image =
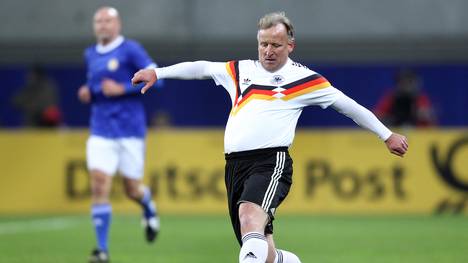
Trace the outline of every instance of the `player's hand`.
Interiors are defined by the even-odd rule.
[[[123,85],[118,83],[115,81],[111,79],[106,78],[101,82],[101,86],[103,94],[108,97],[112,97],[119,96],[125,93],[125,89]]]
[[[407,152],[408,148],[408,143],[406,137],[402,135],[395,133],[394,133],[384,142],[391,153],[401,157],[403,157],[406,152]]]
[[[145,83],[144,87],[140,90],[143,95],[151,86],[153,86],[157,79],[156,73],[154,69],[143,69],[135,73],[131,81],[133,85],[139,84],[141,83]]]
[[[88,86],[86,85],[82,85],[78,90],[78,91],[77,95],[79,100],[83,103],[86,104],[90,103],[91,99],[91,93]]]

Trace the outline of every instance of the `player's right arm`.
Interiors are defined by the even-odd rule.
[[[142,69],[135,73],[132,79],[132,84],[134,85],[142,83],[145,83],[144,87],[140,90],[143,95],[149,88],[153,86],[155,82],[159,79],[169,78],[176,79],[207,79],[212,78],[218,69],[225,70],[225,63],[218,62],[198,61],[195,62],[186,62],[180,63],[170,66],[161,68],[149,69]]]

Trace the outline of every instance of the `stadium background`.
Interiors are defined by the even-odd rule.
[[[437,128],[423,129],[404,127],[397,130],[410,138],[410,153],[402,159],[389,155],[384,146],[374,135],[356,128],[353,122],[332,110],[306,109],[299,122],[297,138],[291,150],[295,163],[295,182],[290,196],[278,213],[283,217],[286,236],[298,236],[316,248],[298,247],[304,258],[313,262],[322,259],[326,262],[374,262],[377,256],[363,253],[360,246],[336,241],[349,234],[350,240],[357,240],[349,230],[360,232],[359,222],[373,229],[365,246],[382,251],[372,240],[383,235],[388,245],[381,262],[402,262],[395,255],[404,251],[404,247],[393,248],[391,243],[424,243],[409,253],[409,262],[459,262],[467,258],[466,247],[468,243],[466,216],[468,209],[468,109],[468,15],[468,2],[461,0],[412,0],[374,1],[370,0],[256,1],[161,0],[157,1],[46,1],[0,0],[0,204],[0,251],[11,251],[0,255],[0,262],[26,262],[27,256],[12,252],[26,243],[34,243],[25,232],[11,230],[12,221],[27,224],[29,229],[37,229],[36,221],[50,223],[51,229],[39,227],[39,234],[50,233],[50,238],[60,245],[67,232],[92,234],[88,223],[89,191],[84,162],[89,109],[76,100],[76,90],[85,80],[82,50],[93,42],[91,16],[98,6],[111,4],[121,12],[124,35],[140,41],[161,66],[188,60],[223,61],[256,57],[256,21],[266,12],[284,10],[295,24],[297,48],[291,57],[326,76],[334,85],[368,108],[374,108],[378,100],[394,83],[393,76],[402,67],[413,67],[423,80],[423,87],[433,101],[438,120]],[[218,223],[232,248],[218,258],[235,255],[236,250],[225,214],[222,143],[223,129],[229,110],[229,100],[222,88],[216,88],[212,81],[184,81],[168,80],[163,87],[144,96],[150,123],[146,179],[152,186],[162,214],[167,217],[167,231],[189,225],[187,241],[197,235],[190,222],[206,221]],[[64,119],[63,127],[52,130],[25,129],[21,127],[22,115],[12,105],[11,98],[24,83],[28,68],[37,63],[42,64],[59,89],[59,103]],[[123,227],[135,217],[136,207],[124,200],[117,181],[113,198],[115,210],[123,216],[115,222]],[[153,258],[167,256],[166,262],[186,262],[184,258],[176,258],[168,239],[162,239],[155,255],[151,249],[143,251]],[[336,238],[329,241],[337,250],[319,250],[331,233],[318,230],[324,225],[336,230]],[[67,257],[58,253],[53,258],[44,247],[46,258],[36,257],[37,262],[58,262]],[[68,245],[86,251],[92,245],[91,238],[83,237],[80,244]],[[62,227],[55,219],[65,216],[72,227]],[[288,220],[308,229],[306,235],[289,224]],[[165,125],[152,125],[154,120],[162,116],[167,118]],[[202,242],[216,242],[221,237],[211,234]],[[396,229],[400,236],[384,236],[391,229]],[[125,253],[116,255],[120,262],[128,262]],[[81,262],[78,252],[67,262]],[[429,247],[433,254],[415,253]],[[118,232],[116,236],[124,239],[130,234]],[[201,257],[192,262],[212,262]],[[435,242],[428,244],[421,241],[424,237]],[[193,253],[202,254],[201,248],[194,248]],[[456,219],[441,214],[457,214]],[[6,240],[17,240],[8,247]],[[55,235],[54,228],[65,235]],[[140,262],[153,262],[145,257]],[[414,235],[405,237],[405,230]]]

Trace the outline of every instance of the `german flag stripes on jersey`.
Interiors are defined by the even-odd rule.
[[[262,100],[273,100],[280,99],[286,101],[322,88],[330,87],[331,85],[326,78],[317,73],[308,76],[285,85],[264,85],[250,84],[245,90],[241,91],[239,84],[239,63],[236,61],[231,61],[226,64],[226,68],[236,87],[236,94],[232,109],[231,114],[235,114],[246,104],[255,99]],[[294,64],[300,67],[307,68],[297,63],[296,63]],[[279,76],[277,80],[281,81],[283,77]],[[250,79],[246,79],[248,82]]]
[[[225,133],[225,153],[273,147],[289,147],[292,143],[297,122],[303,107],[315,105],[325,108],[334,103],[342,94],[339,90],[335,89],[326,78],[304,66],[289,59],[285,65],[275,72],[267,72],[258,61],[251,60],[231,61],[224,63],[213,63],[210,68],[211,76],[215,81],[217,85],[222,85],[228,92],[231,98],[232,106]]]

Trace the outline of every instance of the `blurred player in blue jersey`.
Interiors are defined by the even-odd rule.
[[[91,115],[90,122],[91,134],[87,142],[87,165],[91,176],[92,198],[92,204],[91,213],[96,235],[97,246],[92,252],[89,262],[109,262],[108,236],[112,212],[109,198],[113,175],[119,172],[123,177],[125,191],[127,196],[141,205],[143,212],[143,219],[147,242],[155,241],[159,228],[159,219],[151,195],[150,189],[142,184],[144,169],[146,119],[139,89],[132,87],[130,80],[134,73],[140,68],[150,68],[157,67],[142,46],[135,41],[127,39],[120,35],[121,27],[121,22],[117,9],[110,7],[100,7],[94,15],[94,32],[98,43],[85,50],[85,58],[87,66],[87,83],[78,90],[78,97],[81,102],[91,104]]]

